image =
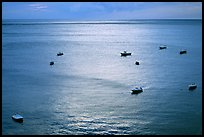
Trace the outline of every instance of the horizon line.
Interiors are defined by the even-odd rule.
[[[43,19],[38,18],[40,19],[28,19],[30,18],[25,19],[11,18],[7,18],[5,19],[1,19],[4,20],[63,20],[78,21],[110,21],[125,20],[202,20],[202,18],[151,18],[147,19],[149,18],[146,18],[142,19],[144,18],[132,19],[82,19],[84,20],[76,19],[62,19],[64,18],[58,19],[48,19],[50,18],[45,19],[47,18]]]

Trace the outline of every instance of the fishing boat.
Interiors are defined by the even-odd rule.
[[[194,83],[189,85],[189,90],[193,90],[197,88],[197,85]]]
[[[133,89],[132,90],[132,94],[137,94],[143,92],[143,90],[140,86],[140,88],[136,87]]]
[[[14,114],[12,117],[13,120],[17,122],[22,123],[23,121],[23,117],[22,116],[18,114]]]
[[[125,51],[122,53],[121,52],[121,56],[130,56],[132,54],[130,53],[129,53]]]
[[[181,49],[180,54],[186,54],[188,52],[186,50],[182,50]]]
[[[57,56],[62,56],[63,54],[64,53],[61,52],[57,53]]]

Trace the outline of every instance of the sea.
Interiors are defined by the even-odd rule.
[[[36,20],[2,20],[2,134],[5,135],[202,135],[202,19],[179,19],[135,20],[98,20],[94,21],[44,20]],[[12,116],[17,113],[24,117],[23,123],[19,123],[13,120]],[[143,87],[143,92],[133,95],[131,90],[136,87]],[[197,88],[193,90],[189,90],[188,85],[196,82]],[[121,55],[125,51],[132,53],[131,56],[122,57]],[[180,50],[186,50],[187,54],[180,54]],[[160,50],[159,47],[166,45],[166,49]],[[56,56],[60,52],[64,52],[62,56]],[[54,65],[50,65],[50,61],[54,61]],[[135,65],[136,60],[141,64]]]

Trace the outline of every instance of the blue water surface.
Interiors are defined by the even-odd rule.
[[[202,20],[132,20],[110,21],[78,21],[56,20],[3,20],[2,25],[2,135],[25,134],[50,135],[54,134],[81,135],[95,135],[97,134],[104,135],[187,135],[202,134]],[[12,121],[11,116],[16,113],[21,114],[24,118],[23,124]],[[136,86],[143,87],[143,92],[136,95],[131,94],[131,90]],[[188,85],[195,82],[198,87],[192,91],[188,91]],[[119,54],[125,50],[132,53],[132,56],[122,57]],[[187,50],[187,54],[180,55],[179,53],[182,49]],[[161,45],[166,45],[168,49],[158,50]],[[63,52],[64,56],[57,56],[57,52]],[[56,62],[53,66],[48,65],[50,61]],[[135,65],[135,61],[139,61],[141,65]]]

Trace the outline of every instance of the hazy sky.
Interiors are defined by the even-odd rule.
[[[174,19],[183,18],[195,18],[202,19],[202,2],[2,2],[2,18],[5,19],[60,19],[83,20],[88,20],[123,19],[155,19],[176,18]]]

